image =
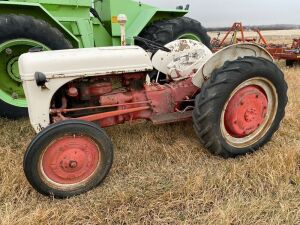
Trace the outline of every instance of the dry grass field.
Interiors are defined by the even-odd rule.
[[[33,190],[26,180],[22,167],[22,157],[27,145],[34,135],[28,120],[11,121],[4,119],[0,119],[0,225],[37,224],[122,224],[126,225],[141,224],[202,224],[225,225],[267,225],[300,224],[300,88],[300,68],[287,69],[283,67],[284,72],[289,85],[289,102],[286,112],[286,116],[279,131],[275,135],[270,143],[265,146],[261,151],[241,158],[225,160],[211,155],[199,144],[192,128],[192,122],[159,126],[155,127],[148,123],[137,124],[133,126],[123,125],[110,128],[106,130],[112,138],[115,150],[115,158],[112,170],[103,185],[86,194],[66,200],[57,200],[42,196]]]

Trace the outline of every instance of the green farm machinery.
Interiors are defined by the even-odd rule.
[[[188,10],[181,9],[167,10],[158,8],[132,0],[98,0],[94,2],[90,0],[9,0],[0,2],[0,116],[10,118],[18,118],[27,115],[27,105],[19,72],[18,61],[20,55],[34,49],[38,48],[44,50],[53,50],[75,48],[84,48],[110,46],[117,46],[121,44],[120,36],[121,38],[120,24],[118,24],[118,15],[122,14],[126,15],[128,19],[126,25],[126,41],[127,45],[140,45],[141,47],[148,48],[142,43],[135,42],[133,38],[138,36],[143,38],[163,45],[177,39],[191,39],[200,41],[209,47],[210,43],[210,39],[206,31],[199,22],[184,16],[188,13]]]

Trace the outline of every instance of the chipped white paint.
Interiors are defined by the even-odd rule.
[[[238,44],[230,46],[227,47],[219,51],[212,56],[203,66],[199,68],[196,74],[194,75],[193,80],[193,84],[198,87],[201,88],[205,80],[209,79],[213,71],[223,66],[226,61],[233,61],[239,58],[240,57],[242,58],[247,56],[260,57],[265,58],[271,61],[274,61],[272,57],[269,52],[260,46],[255,44],[246,43],[244,44]]]
[[[117,47],[103,48],[77,49],[53,51],[33,53],[27,53],[22,55],[19,60],[19,67],[28,106],[30,120],[32,125],[37,132],[46,127],[50,124],[49,113],[50,103],[53,96],[59,88],[71,81],[83,77],[100,76],[104,76],[108,74],[117,74],[149,71],[153,69],[149,55],[141,48],[134,46],[129,47]],[[37,87],[34,76],[35,72],[41,72],[45,74],[47,78],[46,88]]]
[[[180,40],[176,40],[170,43],[165,46],[171,50],[171,52],[167,52],[159,50],[153,57],[152,61],[154,68],[163,73],[166,74],[175,81],[184,79],[193,74],[201,67],[205,64],[208,59],[212,56],[212,52],[203,44],[199,42],[191,40],[185,39]]]
[[[22,54],[19,60],[19,67],[22,80],[34,80],[34,73],[38,71],[44,73],[48,79],[66,77],[73,77],[102,75],[135,72],[151,70],[153,69],[149,56],[142,48],[135,46],[126,46],[122,47],[89,48],[52,51],[31,53]]]

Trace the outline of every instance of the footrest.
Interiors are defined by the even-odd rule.
[[[154,125],[158,125],[167,123],[171,123],[176,122],[190,120],[192,117],[192,112],[194,111],[188,111],[184,112],[178,112],[166,114],[156,115],[150,118]]]

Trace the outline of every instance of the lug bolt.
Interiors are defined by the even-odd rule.
[[[75,161],[70,161],[69,166],[71,168],[76,168],[77,166],[77,162]]]
[[[12,94],[12,98],[14,99],[18,99],[18,94],[14,92]]]
[[[7,48],[5,51],[7,55],[11,55],[13,52],[11,48]]]

